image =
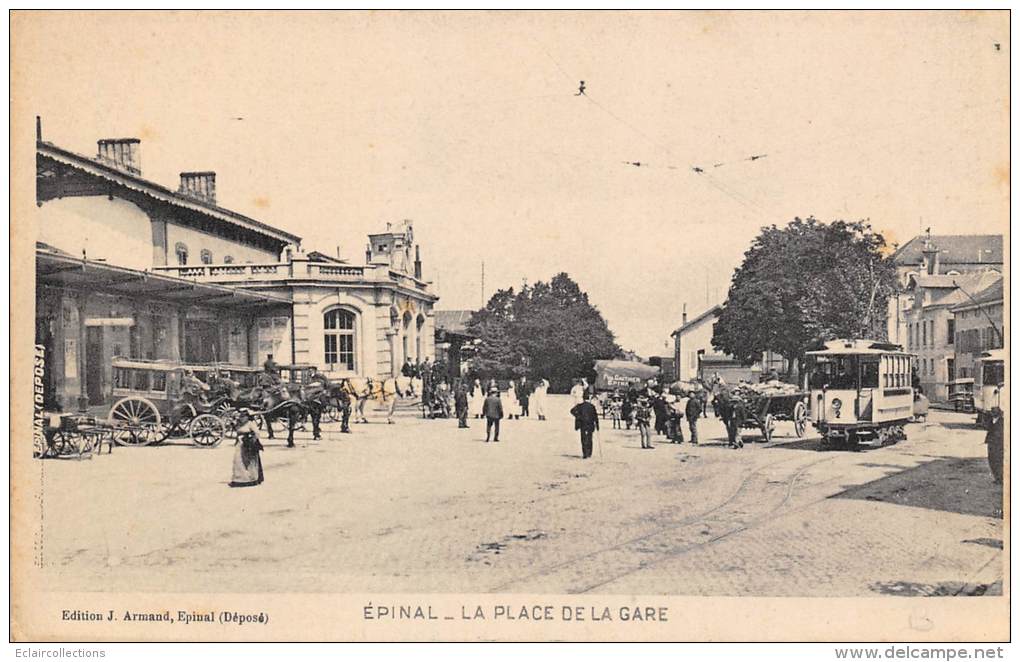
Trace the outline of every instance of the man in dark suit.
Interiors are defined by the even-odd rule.
[[[686,404],[685,411],[691,436],[691,444],[698,445],[697,423],[704,410],[704,405],[702,399],[702,394],[700,392],[691,394]]]
[[[598,413],[594,405],[590,402],[591,394],[586,390],[583,395],[583,401],[572,408],[570,412],[575,418],[575,429],[580,431],[582,451],[582,458],[586,459],[591,457],[593,444],[593,433],[599,429],[599,420]]]
[[[457,389],[455,396],[455,409],[458,420],[458,428],[467,428],[469,427],[466,422],[468,413],[468,398],[465,386],[461,383]]]
[[[486,418],[486,442],[490,442],[490,433],[494,426],[495,430],[494,442],[499,442],[499,435],[500,421],[504,415],[502,403],[499,394],[498,389],[492,387],[483,405],[483,413]]]

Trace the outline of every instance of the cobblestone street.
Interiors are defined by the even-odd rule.
[[[228,489],[233,448],[228,441],[211,451],[177,443],[145,448],[116,448],[112,456],[44,462],[43,547],[46,583],[68,591],[323,592],[497,592],[792,596],[946,595],[1000,593],[1003,568],[1002,490],[989,477],[983,440],[971,416],[933,411],[928,423],[909,426],[905,443],[855,452],[820,451],[818,438],[795,439],[792,423],[780,423],[773,444],[749,443],[742,450],[727,449],[719,419],[702,420],[702,446],[658,444],[654,451],[641,451],[636,432],[604,429],[593,459],[582,462],[566,396],[553,396],[550,421],[504,421],[500,444],[484,444],[484,423],[473,419],[470,430],[458,430],[455,420],[426,421],[406,405],[392,426],[378,413],[373,424],[352,426],[355,434],[341,435],[337,424],[327,424],[322,442],[300,431],[296,450],[264,439],[265,484],[257,488]]]

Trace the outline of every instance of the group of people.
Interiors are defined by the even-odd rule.
[[[641,448],[652,449],[652,433],[663,436],[671,443],[684,443],[683,421],[686,417],[692,443],[698,443],[698,420],[705,414],[706,391],[697,391],[681,396],[674,396],[664,391],[661,386],[649,385],[643,388],[631,387],[623,394],[618,388],[605,397],[604,407],[615,429],[637,429],[641,437]]]
[[[467,385],[463,383],[457,385],[454,398],[455,410],[459,428],[468,428],[467,418],[486,419],[487,425],[487,442],[490,430],[495,429],[495,441],[499,440],[499,421],[503,419],[514,420],[530,417],[533,404],[537,420],[546,421],[546,400],[549,384],[548,380],[542,379],[535,383],[529,382],[525,376],[515,380],[509,380],[505,393],[501,391],[496,380],[492,378],[484,388],[480,379],[475,379],[469,391]]]

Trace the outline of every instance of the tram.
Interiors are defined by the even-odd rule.
[[[974,408],[977,413],[977,425],[982,428],[986,428],[991,420],[993,408],[1001,407],[1001,392],[1005,385],[1005,374],[1004,369],[1005,349],[994,349],[982,353],[976,360],[977,371],[974,392]]]
[[[810,420],[822,435],[823,447],[855,449],[862,440],[883,445],[906,439],[905,426],[914,415],[914,396],[911,380],[912,355],[903,351],[899,345],[860,339],[841,339],[828,342],[823,349],[806,353],[807,358]]]

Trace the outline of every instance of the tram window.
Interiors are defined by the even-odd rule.
[[[138,391],[148,391],[150,382],[149,373],[143,370],[136,370],[134,376],[134,389]]]
[[[861,362],[860,379],[860,388],[877,388],[879,384],[879,361],[869,362]]]
[[[114,382],[115,388],[126,389],[130,388],[130,371],[123,368],[116,368],[114,374]]]
[[[162,392],[166,390],[166,372],[157,372],[153,374],[152,385],[152,390],[158,392]]]
[[[1000,363],[985,363],[982,372],[982,384],[985,386],[996,386],[1004,382],[1004,364]]]

